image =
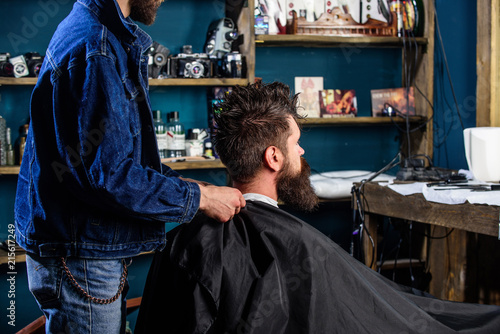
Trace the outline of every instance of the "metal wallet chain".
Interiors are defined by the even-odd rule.
[[[123,291],[126,281],[128,273],[127,265],[124,260],[122,260],[123,266],[123,270],[122,275],[120,279],[120,284],[117,293],[112,297],[107,299],[97,298],[92,296],[82,288],[71,273],[69,269],[66,264],[64,257],[62,257],[61,260],[66,275],[69,281],[78,292],[85,298],[96,304],[110,304],[117,300]]]

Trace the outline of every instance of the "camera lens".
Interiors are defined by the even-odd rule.
[[[167,58],[162,54],[160,53],[156,53],[154,57],[154,62],[156,66],[164,66],[167,62]]]
[[[204,70],[204,66],[201,63],[197,62],[193,62],[189,67],[188,69],[190,73],[190,77],[194,78],[198,78],[203,77]]]
[[[21,63],[18,63],[14,64],[14,75],[15,77],[19,77],[26,76],[28,72],[28,71],[25,65]]]
[[[1,62],[0,65],[0,76],[12,76],[13,74],[13,66],[11,63],[7,62]]]
[[[33,64],[30,64],[29,66],[29,70],[30,76],[38,77],[41,69],[42,63],[37,62]]]

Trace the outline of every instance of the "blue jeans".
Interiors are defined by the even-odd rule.
[[[126,318],[126,295],[128,288],[127,279],[122,293],[116,300],[108,304],[100,304],[85,297],[83,293],[73,286],[66,273],[61,258],[41,258],[32,254],[26,258],[29,288],[46,317],[46,333],[99,333],[112,334],[125,332]],[[117,292],[122,276],[124,260],[102,260],[71,258],[65,258],[66,265],[76,282],[90,295],[95,298],[106,299],[113,297]]]

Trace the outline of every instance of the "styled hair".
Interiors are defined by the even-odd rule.
[[[298,94],[290,97],[290,88],[282,83],[275,82],[267,84],[258,83],[235,87],[218,105],[214,113],[214,143],[215,149],[222,162],[226,167],[231,178],[236,181],[245,183],[250,181],[262,166],[265,150],[270,146],[276,146],[286,155],[287,140],[291,133],[288,121],[289,116],[296,120],[302,117],[297,113],[298,103]]]

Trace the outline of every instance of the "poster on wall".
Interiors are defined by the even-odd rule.
[[[371,90],[372,114],[373,117],[395,116],[412,116],[416,115],[415,108],[414,91],[413,86],[409,88],[391,88],[387,89]]]
[[[357,114],[357,100],[355,90],[351,89],[342,90],[340,89],[327,89],[318,92],[320,103],[320,109],[321,117],[327,118],[338,117],[355,117]]]
[[[300,115],[310,118],[319,118],[321,114],[320,115],[319,99],[318,92],[323,90],[323,77],[295,77],[295,94],[300,93],[299,98],[299,103],[301,107],[298,111]]]

